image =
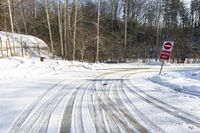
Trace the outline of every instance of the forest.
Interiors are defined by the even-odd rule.
[[[68,60],[74,60],[92,62],[127,62],[136,59],[152,59],[159,60],[159,56],[162,45],[164,41],[174,41],[174,46],[170,61],[179,63],[184,62],[186,58],[200,59],[200,0],[192,0],[189,2],[182,0],[0,0],[0,31],[5,31],[30,35],[33,35],[42,39],[47,43],[53,55]]]

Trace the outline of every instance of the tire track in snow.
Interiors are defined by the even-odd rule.
[[[119,119],[117,115],[111,112],[111,111],[107,106],[109,105],[104,104],[98,93],[102,92],[102,90],[98,87],[96,86],[100,86],[98,84],[102,85],[100,77],[100,75],[97,80],[93,80],[93,83],[92,92],[90,96],[92,102],[92,106],[89,108],[90,114],[90,115],[95,126],[96,132],[99,133],[109,133],[120,132],[119,125],[123,126],[123,129],[130,133],[133,131],[126,128],[126,124],[120,119]]]
[[[93,107],[93,101],[94,100],[90,99],[92,95],[91,90],[92,92],[93,87],[93,83],[91,81],[91,83],[87,89],[85,90],[84,95],[82,101],[83,101],[81,107],[82,105],[82,116],[83,124],[84,132],[87,133],[96,133],[96,129],[92,118],[92,114],[94,114],[94,113],[93,111],[91,115],[90,112],[91,114],[91,110],[89,109],[93,109],[90,107]]]
[[[29,131],[31,127],[31,131],[32,133],[43,132],[47,132],[49,120],[50,120],[51,115],[58,105],[63,99],[66,96],[70,93],[70,89],[69,91],[67,87],[66,89],[66,84],[61,90],[57,92],[58,93],[47,100],[49,101],[45,103],[39,108],[39,112],[38,112],[31,117],[33,119],[28,120],[30,121],[34,121],[35,117],[37,118],[38,116],[36,115],[40,115],[39,119],[35,122],[33,127],[32,128],[30,124],[31,124],[33,123],[29,123],[28,129],[26,126],[26,131]],[[27,124],[26,125],[27,127]],[[47,126],[44,126],[45,125]]]
[[[11,127],[9,131],[11,133],[15,133],[20,132],[19,129],[29,116],[30,114],[33,110],[38,104],[50,91],[55,90],[56,90],[56,87],[60,87],[58,86],[66,80],[63,80],[59,82],[54,85],[45,91],[37,98],[30,103],[30,105],[28,105],[24,111],[16,118]]]
[[[152,99],[158,102],[159,103],[165,105],[163,106],[167,106],[165,107],[173,110],[176,111],[177,111],[181,114],[186,116],[189,117],[191,118],[189,119],[194,119],[192,120],[200,122],[200,117],[189,113],[184,111],[185,110],[182,110],[179,108],[173,106],[163,101],[156,98],[145,92],[141,90],[140,91]],[[131,81],[130,83],[132,84]]]
[[[78,133],[83,132],[87,133],[88,131],[86,130],[89,130],[85,128],[83,122],[84,121],[83,116],[83,110],[86,110],[87,108],[85,105],[83,108],[83,105],[86,101],[83,100],[86,91],[90,85],[88,84],[91,83],[87,81],[87,85],[85,84],[82,85],[79,92],[77,94],[74,104],[72,114],[72,118],[71,123],[72,121],[71,128],[72,126],[71,132],[74,133]],[[88,115],[87,117],[89,117]]]
[[[92,85],[91,88],[87,91],[92,91],[87,95],[90,97],[88,97],[91,103],[91,104],[88,105],[89,113],[95,128],[95,131],[98,133],[102,133],[106,132],[106,125],[104,123],[103,117],[103,113],[101,108],[100,105],[102,103],[99,103],[97,97],[97,93],[98,93],[96,89],[95,91],[95,86],[96,82],[99,82],[97,81],[92,81]]]
[[[93,84],[93,86],[89,88],[90,93],[88,95],[87,93],[90,103],[91,101],[91,105],[88,105],[89,115],[92,120],[92,126],[96,126],[95,127],[97,133],[101,133],[120,132],[119,128],[116,125],[115,123],[114,128],[113,130],[113,125],[111,128],[110,123],[112,122],[108,121],[107,116],[108,116],[105,112],[102,107],[102,103],[99,99],[98,93],[102,90],[96,89],[99,87],[96,87],[97,83],[101,80],[103,76],[115,73],[116,72],[108,72],[103,74],[102,74],[96,77],[96,79],[92,80]],[[125,71],[127,71],[126,69]]]
[[[144,125],[148,125],[148,127],[152,130],[154,131],[152,132],[163,133],[164,133],[164,131],[149,119],[134,105],[128,97],[126,93],[125,92],[123,84],[122,86],[123,78],[120,83],[120,88],[118,85],[117,89],[118,87],[117,92],[118,90],[117,97],[119,97],[120,99],[120,96],[122,100],[123,98],[123,101],[118,99],[116,99],[117,102],[124,105],[125,106],[127,110],[126,112],[134,112],[140,120],[141,120],[146,124]]]
[[[86,84],[87,82],[88,81],[83,81],[85,82],[81,83],[81,85],[74,90],[67,101],[67,105],[65,107],[63,116],[61,124],[60,133],[70,133],[75,129],[72,129],[73,125],[72,127],[73,122],[71,121],[75,121],[72,119],[74,119],[73,117],[74,109],[76,101],[75,101],[77,97],[79,92],[82,88],[82,86]],[[78,125],[81,125],[81,129],[83,130],[83,125],[82,120],[81,120],[81,124]],[[82,119],[80,115],[81,115],[81,112],[78,113],[80,113],[79,116],[80,118],[79,119]]]
[[[173,110],[171,111],[176,112],[181,115],[192,120],[193,121],[197,121],[195,122],[200,123],[200,117],[190,113],[186,112],[185,111],[181,109],[171,105],[163,101],[152,96],[139,88],[135,85],[133,85],[133,83],[129,80],[131,79],[127,80],[132,86],[140,92],[149,98],[155,101],[160,105],[163,106],[168,109]],[[125,79],[128,79],[129,75],[128,75],[123,76],[127,78]],[[163,91],[157,88],[154,88],[160,91]],[[147,80],[149,81],[149,79],[144,79]],[[184,70],[180,70],[178,71],[182,71]],[[150,81],[153,83],[155,82]],[[138,80],[137,82],[139,83]],[[160,85],[162,86],[161,83]],[[155,84],[157,84],[156,82]]]
[[[118,125],[120,130],[122,129],[125,132],[140,132],[144,133],[146,132],[150,132],[150,131],[138,123],[133,117],[133,116],[128,113],[124,106],[118,103],[113,102],[111,98],[110,100],[109,94],[106,92],[109,92],[109,90],[107,90],[112,88],[112,85],[109,89],[107,86],[107,89],[102,90],[102,94],[98,97],[99,102],[103,103],[102,104],[101,107],[103,108],[105,112],[109,117],[112,120]],[[111,84],[113,84],[117,81],[112,81]],[[119,82],[118,80],[117,82]]]
[[[104,123],[102,115],[102,110],[101,106],[98,105],[101,104],[96,96],[95,95],[97,94],[91,94],[90,98],[91,98],[93,102],[92,105],[95,105],[93,106],[88,108],[92,121],[95,126],[96,131],[97,133],[106,132]],[[73,116],[72,114],[75,102],[75,100],[79,91],[78,91],[80,88],[76,90],[69,99],[67,104],[65,108],[64,114],[62,119],[60,131],[62,133],[68,133],[72,132],[72,124]],[[115,73],[113,72],[106,72],[108,73],[104,73],[96,77],[98,80],[101,76],[105,75]],[[84,127],[85,126],[81,127],[84,128]],[[100,125],[102,126],[99,126]]]
[[[162,110],[167,113],[174,116],[175,117],[182,120],[183,121],[189,124],[191,124],[196,127],[199,128],[200,128],[200,123],[197,122],[192,119],[194,118],[191,118],[191,117],[180,112],[176,112],[178,111],[171,108],[168,106],[165,105],[167,104],[164,104],[157,99],[152,97],[153,96],[148,95],[143,91],[139,89],[139,88],[135,86],[129,81],[136,90],[142,93],[143,94],[140,94],[131,88],[123,81],[124,86],[130,91],[134,93],[132,94],[134,94],[141,99],[142,99],[148,103],[161,110]]]
[[[59,90],[54,94],[52,95],[43,103],[36,109],[32,112],[26,120],[18,130],[18,131],[23,132],[29,132],[33,133],[42,132],[46,132],[48,127],[49,120],[51,115],[57,106],[61,101],[71,90],[71,89],[67,88],[68,84],[66,85],[65,85]],[[74,87],[72,87],[72,90],[73,90]]]
[[[50,91],[55,90],[59,90],[58,86],[64,81],[61,81],[61,82],[55,85],[54,86],[43,93],[27,107],[14,123],[10,130],[10,132],[20,132],[23,130],[30,132],[46,132],[48,127],[49,120],[53,112],[62,99],[69,93],[65,91],[64,87],[60,89],[61,90],[63,90],[55,94],[54,94],[48,98],[43,98],[47,96]],[[98,110],[99,107],[98,106],[94,109]],[[102,117],[102,111],[101,112],[101,115],[97,117]],[[70,99],[73,103],[73,98],[71,98]],[[115,73],[113,72],[109,72],[109,74]],[[44,103],[42,104],[39,102],[43,101]],[[99,101],[97,98],[97,102],[99,103]],[[100,110],[103,110],[102,109],[100,106]],[[51,101],[56,101],[54,102],[49,102]],[[104,122],[105,120],[106,119],[102,120]],[[126,69],[125,71],[127,71]],[[76,88],[75,90],[77,90]]]
[[[113,92],[113,99],[115,99],[116,103],[116,104],[119,109],[123,114],[126,118],[128,122],[128,124],[129,122],[131,126],[132,124],[134,128],[135,127],[138,132],[152,132],[138,122],[129,110],[128,110],[123,102],[123,100],[119,95],[119,88],[123,87],[118,85],[121,83],[121,80],[118,81],[117,82],[115,81],[112,83],[116,86],[112,86],[111,88],[111,92]]]

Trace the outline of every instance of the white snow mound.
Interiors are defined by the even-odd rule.
[[[30,35],[26,35],[22,34],[12,33],[0,31],[0,42],[1,56],[17,55],[19,56],[23,55],[24,56],[37,57],[42,56],[49,57],[49,49],[47,44],[42,40],[34,36]]]

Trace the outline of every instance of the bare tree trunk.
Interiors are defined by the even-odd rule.
[[[51,51],[54,59],[54,49],[52,37],[51,28],[49,16],[48,9],[48,0],[45,0],[45,3],[46,13],[48,26],[50,39],[51,47]]]
[[[159,39],[160,27],[161,26],[157,25],[157,29],[156,33],[157,31],[156,44],[156,63],[158,59],[158,55],[159,43]]]
[[[65,0],[64,7],[64,57],[66,60],[67,54],[67,8],[68,0]]]
[[[100,40],[99,33],[100,19],[100,12],[101,0],[98,0],[98,11],[97,24],[97,38],[96,51],[96,63],[100,62],[99,61],[99,42]]]
[[[1,55],[3,58],[3,46],[1,37],[0,36],[0,41],[1,51]]]
[[[58,7],[58,19],[59,27],[60,39],[61,51],[61,55],[62,59],[64,59],[64,55],[63,42],[63,34],[62,21],[60,7],[60,1],[58,0],[57,7],[58,5],[57,9]]]
[[[35,0],[34,3],[34,16],[36,20],[37,17],[37,0]]]
[[[4,20],[6,34],[7,39],[8,41],[7,28],[7,18],[6,20],[7,16],[6,11],[6,6],[4,6],[4,12],[5,22]],[[12,55],[12,52],[10,44],[11,43],[7,44],[7,40],[6,42],[6,46],[7,58],[8,56],[8,51],[9,53],[8,48],[9,47],[11,55]],[[10,46],[7,46],[8,45]]]
[[[71,27],[72,23],[71,20],[72,10],[73,8],[68,6],[68,9],[67,13],[68,11],[67,15],[68,21],[67,19],[68,23],[67,26],[68,24],[67,33],[67,38],[68,36],[67,41],[68,45],[70,45],[71,46],[73,42],[73,35],[72,31],[73,33],[72,29],[72,25]],[[68,54],[68,56],[69,56],[69,55]]]
[[[125,15],[124,13],[125,21],[125,27],[124,32],[125,30],[124,39],[124,60],[126,63],[127,53],[127,20],[128,6],[128,0],[125,0]]]
[[[11,5],[10,0],[8,0],[8,4],[9,10],[10,20],[12,33],[14,33],[13,18],[12,17]]]
[[[72,34],[71,31],[72,33],[71,22],[71,18],[70,20],[71,16],[72,8],[71,10],[69,6],[68,8],[68,12],[67,10],[68,14],[67,13],[68,18],[68,25],[69,33]]]
[[[20,6],[20,10],[23,23],[25,29],[25,33],[28,34],[27,29],[27,28],[24,16],[23,11],[23,4],[22,0],[19,0]]]
[[[81,43],[79,50],[80,49],[81,58],[81,62],[85,61],[84,60],[84,56],[85,50],[86,47],[85,46],[85,41],[86,41],[84,37],[84,33],[85,35],[83,28],[84,30],[83,22],[84,18],[83,17],[83,11],[81,11],[80,14],[81,23],[80,28],[81,26],[80,31],[81,40],[80,38],[81,41],[80,43]]]
[[[113,37],[114,26],[115,14],[115,3],[116,1],[115,0],[111,0],[111,10],[112,22],[111,31],[112,29],[111,36]],[[111,59],[113,62],[114,58],[114,41],[112,44],[112,48]]]
[[[158,53],[159,45],[159,41],[160,33],[159,35],[160,31],[160,24],[161,10],[161,2],[163,1],[159,0],[158,1],[158,6],[157,11],[158,9],[157,13],[156,24],[157,31],[155,32],[157,32],[156,43],[156,62],[158,59]]]
[[[74,0],[75,16],[74,25],[73,38],[73,55],[72,59],[75,60],[75,56],[76,52],[75,54],[76,50],[76,35],[77,21],[77,0]]]
[[[12,30],[12,38],[14,33],[14,24],[13,24],[12,11],[11,11],[11,4],[10,4],[10,0],[8,0],[9,14],[10,14],[11,31]],[[13,38],[13,50],[15,55],[15,44],[14,44],[14,38]],[[12,55],[12,52],[11,52],[11,55]],[[11,50],[12,51],[12,50]]]
[[[72,39],[71,35],[72,37],[71,28],[72,30],[71,25],[71,17],[70,19],[71,14],[71,10],[68,4],[68,0],[65,0],[64,9],[65,7],[64,14],[64,47],[65,53],[64,51],[65,55],[65,59],[67,59],[68,53],[67,49],[67,45],[71,45],[72,43],[71,44],[72,40]]]

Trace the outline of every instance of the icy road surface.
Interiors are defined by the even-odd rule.
[[[187,71],[177,71],[173,68],[168,71],[168,75],[164,74],[161,76],[157,75],[159,69],[147,68],[136,69],[132,68],[118,68],[116,69],[105,69],[82,71],[59,71],[37,76],[32,78],[16,79],[7,80],[0,81],[0,132],[17,133],[54,133],[58,132],[63,133],[135,133],[133,132],[144,133],[148,132],[157,133],[196,133],[200,132],[200,85],[199,78],[195,79],[182,76],[181,80],[173,79],[177,82],[183,80],[178,86],[168,81],[173,74],[180,74]],[[184,82],[188,84],[185,87]],[[183,83],[182,88],[179,86]]]

